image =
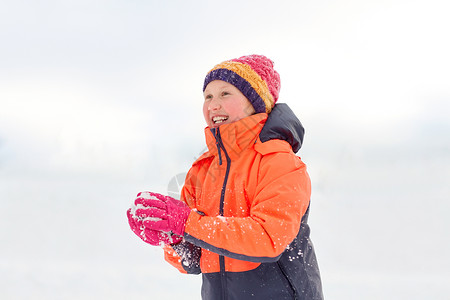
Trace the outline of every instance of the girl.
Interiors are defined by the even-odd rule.
[[[320,276],[315,254],[309,235],[308,217],[311,187],[305,164],[295,154],[301,147],[304,131],[300,122],[286,104],[276,104],[280,87],[280,76],[273,68],[273,62],[263,55],[250,55],[226,61],[215,66],[206,76],[203,87],[204,95],[203,113],[207,125],[205,132],[208,151],[195,161],[188,173],[181,194],[181,201],[152,192],[139,193],[134,206],[127,211],[130,226],[135,233],[148,244],[164,246],[165,259],[183,273],[202,274],[202,299],[323,299]]]

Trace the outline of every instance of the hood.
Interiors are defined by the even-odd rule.
[[[291,146],[294,153],[298,152],[301,147],[304,135],[304,129],[299,119],[295,116],[294,112],[290,109],[288,105],[284,103],[279,103],[274,106],[272,112],[268,116],[268,118],[263,128],[260,133],[259,137],[262,143],[274,139],[278,139],[287,141]]]

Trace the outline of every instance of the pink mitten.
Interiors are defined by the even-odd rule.
[[[145,218],[138,217],[133,214],[133,211],[135,211],[135,207],[127,210],[127,215],[130,227],[134,233],[144,241],[152,245],[157,246],[163,246],[167,244],[174,244],[179,243],[182,239],[182,237],[165,232],[154,230],[147,228],[143,224]]]
[[[138,197],[135,201],[135,205],[138,207],[135,212],[136,216],[142,218],[144,227],[148,229],[173,233],[179,236],[183,236],[186,222],[191,210],[184,202],[175,199],[169,196],[165,196],[157,193],[147,192],[138,193]]]
[[[132,210],[131,208],[127,210],[127,214],[129,225],[131,229],[137,236],[141,237],[140,232],[141,234],[140,224],[138,224],[138,220],[137,218],[133,216]]]

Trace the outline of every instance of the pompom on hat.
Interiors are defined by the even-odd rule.
[[[209,71],[204,81],[203,92],[211,81],[218,80],[224,81],[233,85],[243,93],[253,106],[256,113],[270,113],[278,99],[280,87],[280,77],[277,71],[274,70],[273,63],[270,59],[262,55],[248,55],[222,62]]]

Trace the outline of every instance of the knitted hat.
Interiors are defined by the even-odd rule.
[[[280,87],[280,75],[274,70],[272,61],[263,55],[250,55],[225,61],[217,65],[211,70],[207,74],[204,82],[203,91],[210,82],[216,80],[221,80],[230,83],[240,90],[253,106],[257,114],[263,112],[270,113],[278,98]]]

